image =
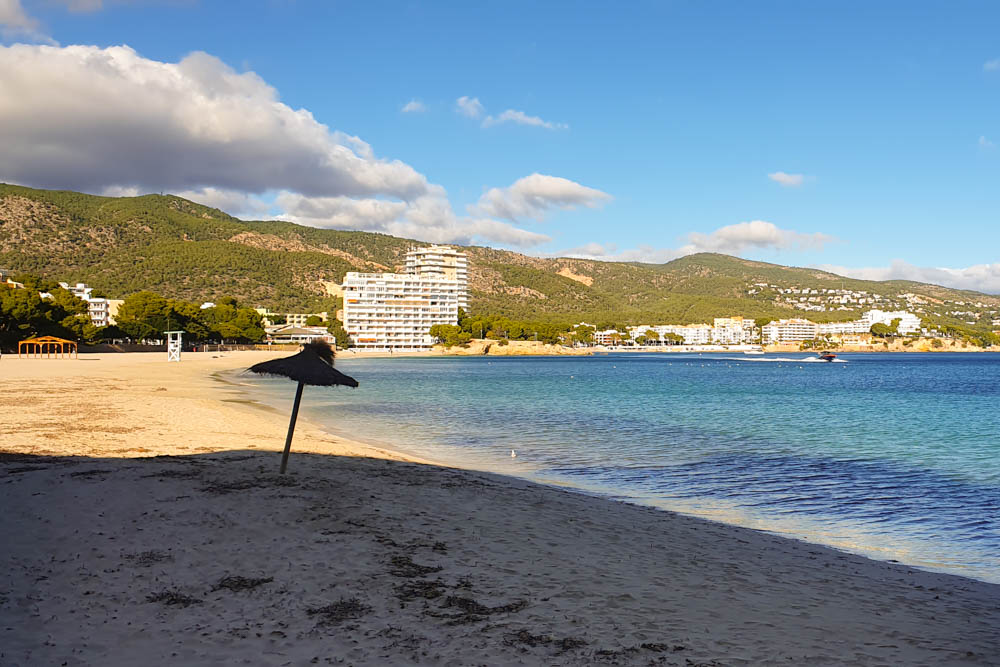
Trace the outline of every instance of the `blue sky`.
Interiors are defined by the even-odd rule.
[[[919,279],[1000,293],[1000,5],[993,2],[636,2],[632,3],[200,1],[1,0],[0,137],[10,149],[0,152],[0,181],[107,193],[177,192],[244,217],[280,217],[318,226],[382,231],[433,241],[473,242],[525,252],[660,261],[703,249],[786,264],[828,267],[862,277]]]

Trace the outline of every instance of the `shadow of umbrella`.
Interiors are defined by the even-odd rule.
[[[334,351],[327,342],[315,340],[304,346],[300,352],[291,356],[256,364],[248,369],[251,372],[263,375],[280,376],[288,378],[298,383],[279,473],[285,473],[298,412],[304,385],[323,386],[341,386],[358,387],[358,381],[336,370],[333,366]]]

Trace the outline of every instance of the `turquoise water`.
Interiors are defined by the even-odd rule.
[[[336,367],[360,380],[359,390],[308,388],[303,413],[333,431],[427,458],[511,474],[796,537],[875,557],[1000,582],[1000,354],[842,354],[843,363],[822,363],[797,354],[760,357],[632,353],[591,357],[513,358],[338,359]],[[252,380],[266,401],[287,406],[293,392],[287,380]]]

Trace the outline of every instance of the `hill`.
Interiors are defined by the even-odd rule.
[[[85,282],[112,298],[147,289],[193,302],[232,296],[247,304],[291,311],[310,311],[330,308],[346,271],[392,271],[401,266],[406,250],[419,242],[375,233],[325,230],[279,221],[246,221],[175,196],[104,197],[64,191],[50,191],[0,184],[0,266],[69,282]],[[545,321],[695,322],[732,314],[754,317],[806,316],[818,321],[850,319],[868,307],[909,308],[946,323],[974,322],[985,328],[1000,312],[1000,298],[906,281],[877,282],[856,280],[821,271],[776,265],[716,254],[695,254],[661,265],[528,256],[514,252],[474,246],[464,248],[470,259],[470,309],[474,312]]]

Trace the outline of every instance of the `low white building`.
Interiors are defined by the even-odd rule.
[[[291,343],[304,344],[316,340],[323,340],[333,345],[335,341],[334,337],[323,327],[314,327],[287,325],[265,326],[266,341],[272,343],[282,343],[287,344]]]
[[[861,321],[868,324],[866,331],[870,329],[872,325],[879,323],[887,325],[891,325],[893,320],[899,319],[898,333],[904,335],[908,335],[919,332],[921,328],[921,319],[916,315],[907,311],[885,311],[874,309],[864,313]]]
[[[818,325],[808,320],[793,318],[774,321],[762,327],[762,337],[765,344],[791,342],[798,342],[815,339],[818,334]]]

